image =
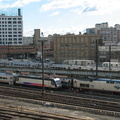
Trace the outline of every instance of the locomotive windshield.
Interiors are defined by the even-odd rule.
[[[61,84],[61,81],[59,80],[54,81],[57,83],[55,84]]]
[[[55,84],[56,82],[57,87],[62,87],[62,84],[60,79],[58,78],[54,78]]]

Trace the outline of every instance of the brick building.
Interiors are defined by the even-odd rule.
[[[99,35],[55,35],[54,37],[53,35],[54,41],[54,61],[57,63],[61,63],[65,60],[84,59],[95,60],[96,58],[96,39],[99,44],[98,44],[99,46],[102,42],[101,36]]]
[[[0,46],[0,58],[10,58],[8,57],[16,58],[20,58],[18,59],[22,58],[25,59],[23,58],[28,58],[31,57],[29,58],[35,57],[36,53],[36,48],[33,46],[28,45],[30,46],[23,45],[25,46]]]

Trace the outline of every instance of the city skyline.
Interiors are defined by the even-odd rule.
[[[120,24],[120,17],[119,13],[120,9],[119,4],[120,4],[120,0],[103,0],[99,1],[95,0],[75,0],[77,1],[69,0],[21,0],[0,0],[0,9],[13,8],[20,8],[22,9],[23,21],[23,35],[26,36],[32,36],[34,33],[34,29],[40,29],[44,34],[44,36],[51,34],[51,35],[56,33],[59,34],[73,33],[78,34],[80,32],[84,33],[87,28],[91,28],[95,27],[95,24],[99,23],[108,22],[109,26],[115,27],[113,26],[116,24]]]

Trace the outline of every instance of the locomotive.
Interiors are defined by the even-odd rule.
[[[8,83],[10,85],[17,85],[15,84],[23,85],[34,86],[38,86],[42,87],[43,86],[42,81],[43,80],[42,77],[38,76],[23,76],[14,74],[0,73],[0,82],[4,83]],[[56,78],[52,77],[51,78],[45,77],[44,80],[44,87],[48,88],[57,89],[62,88],[62,84],[60,78]]]
[[[116,94],[120,95],[120,81],[119,79],[115,79],[101,78],[74,78],[72,79],[70,80],[72,81],[69,81],[71,85],[71,88],[80,92],[84,92],[95,93],[93,92],[105,93]]]

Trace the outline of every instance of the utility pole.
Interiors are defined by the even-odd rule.
[[[9,59],[10,48],[9,47],[9,41],[8,43],[8,47],[7,45],[8,49],[7,52],[8,50],[7,55],[7,59]]]
[[[44,43],[47,41],[43,39],[45,38],[43,38],[44,36],[42,31],[41,35],[42,33],[42,37],[40,41],[41,42],[42,52],[42,94],[43,96],[45,91],[44,80]]]
[[[45,90],[44,85],[44,42],[45,41],[41,40],[42,50],[42,95],[43,95]]]
[[[96,79],[98,76],[98,40],[96,38]]]
[[[109,72],[111,72],[111,45],[109,45]],[[110,77],[111,79],[111,74]]]

